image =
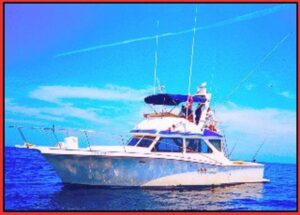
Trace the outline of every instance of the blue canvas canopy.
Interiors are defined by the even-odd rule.
[[[175,106],[181,103],[182,102],[186,102],[188,98],[188,95],[172,94],[156,94],[147,97],[144,99],[145,103],[149,104],[160,105],[166,105]],[[202,103],[206,101],[206,99],[205,97],[197,96],[193,96],[193,101],[196,102],[200,102]]]

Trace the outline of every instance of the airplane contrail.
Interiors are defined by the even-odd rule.
[[[199,27],[198,26],[195,30],[197,31],[210,29],[220,27],[227,25],[232,24],[239,22],[261,17],[269,15],[282,10],[283,9],[287,8],[288,5],[278,5],[276,6],[256,11],[241,15],[237,16],[224,20],[211,24]],[[54,57],[60,57],[72,55],[87,52],[105,48],[112,47],[129,44],[131,43],[144,41],[156,39],[157,35],[154,35],[150,36],[146,36],[137,38],[129,39],[123,41],[115,42],[107,44],[98,45],[86,48],[65,52],[58,54]],[[158,35],[158,38],[162,38],[167,37],[176,36],[193,32],[193,28],[184,30],[180,31],[174,32],[169,32]]]

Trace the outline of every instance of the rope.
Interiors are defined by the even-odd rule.
[[[224,103],[228,101],[232,96],[241,86],[257,69],[257,68],[267,60],[279,47],[291,34],[292,33],[289,33],[286,35],[276,44],[275,45],[262,59],[258,64],[256,64],[252,70],[246,74],[246,75],[237,85],[229,94],[226,98],[225,97]]]

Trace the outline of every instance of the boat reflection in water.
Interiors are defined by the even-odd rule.
[[[263,198],[263,183],[248,183],[246,184],[219,186],[213,188],[209,187],[174,188],[170,189],[128,188],[113,188],[93,186],[71,185],[64,185],[59,192],[55,193],[52,197],[51,204],[61,210],[65,209],[72,210],[107,210],[111,211],[118,210],[198,210],[248,210],[246,202],[252,201],[253,202],[258,201]],[[66,199],[70,199],[72,195],[72,201],[65,201]]]
[[[164,209],[171,210],[219,210],[247,210],[246,206],[241,208],[237,205],[234,206],[233,201],[237,200],[239,201],[242,199],[256,199],[262,198],[262,194],[263,186],[261,183],[250,183],[248,184],[244,184],[223,186],[219,186],[212,189],[192,189],[194,190],[187,189],[180,191],[160,191],[150,190],[145,192],[149,194],[150,198],[153,197],[153,200],[159,202],[163,205],[165,205]]]

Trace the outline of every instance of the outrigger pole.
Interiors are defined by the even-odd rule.
[[[157,19],[157,27],[156,42],[155,57],[154,73],[154,80],[153,93],[155,96],[156,92],[156,88],[157,76],[157,72],[158,56],[158,32],[159,22]]]
[[[191,88],[192,74],[193,64],[194,54],[195,38],[196,28],[197,22],[197,18],[198,8],[196,5],[195,14],[194,20],[193,37],[192,41],[191,58],[189,72],[189,76],[188,89],[188,93],[187,102],[189,101],[189,97],[191,93],[190,94]],[[188,117],[188,108],[186,108],[186,120]]]
[[[236,86],[228,95],[223,101],[224,103],[228,101],[235,92],[239,89],[243,82],[244,83],[257,69],[258,68],[275,52],[280,46],[291,34],[292,33],[288,33],[277,43],[274,46],[261,60],[258,64],[256,64],[252,70],[246,74],[246,75]]]
[[[194,54],[195,38],[196,28],[197,22],[197,18],[198,8],[196,5],[195,14],[194,22],[193,35],[192,45],[191,54],[191,58],[189,72],[189,76],[188,91],[188,95],[190,95],[191,84],[192,74],[193,64]]]

